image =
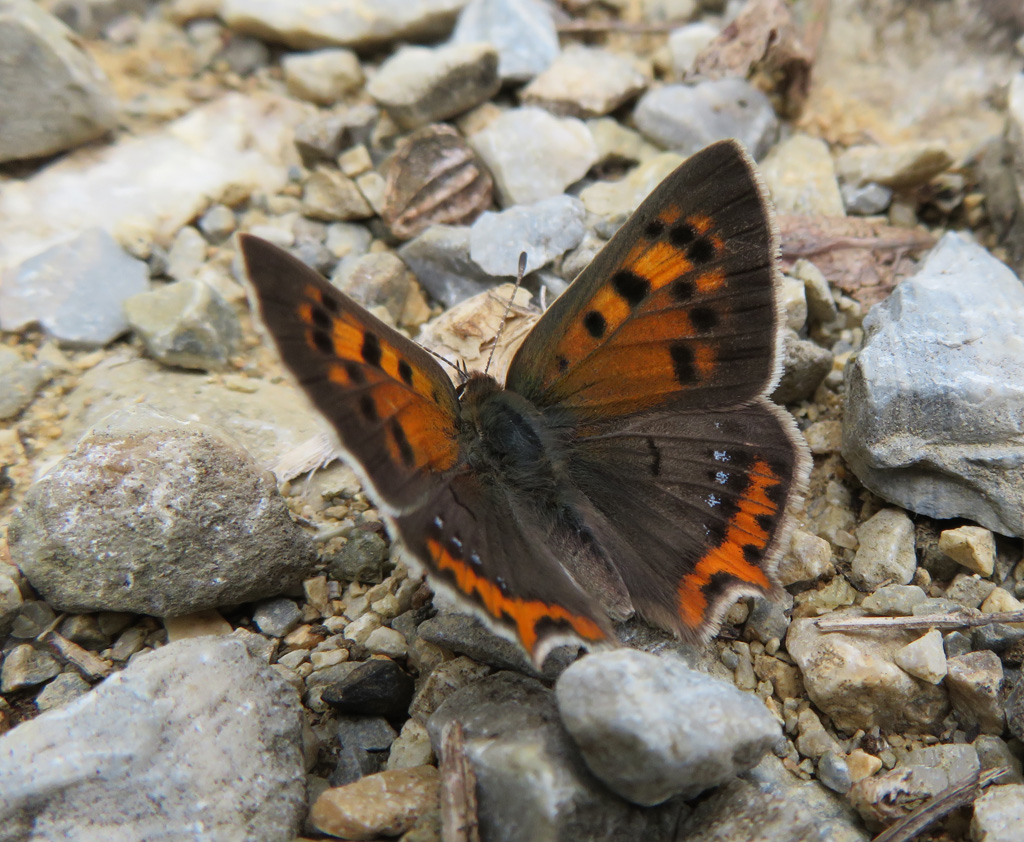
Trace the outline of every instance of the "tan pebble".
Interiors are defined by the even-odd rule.
[[[227,621],[215,609],[210,609],[181,616],[164,618],[163,623],[167,632],[168,642],[189,638],[213,635],[229,635],[233,631],[231,624]]]
[[[339,664],[348,660],[350,652],[346,649],[334,649],[334,650],[319,652],[314,652],[310,654],[310,661],[315,671]]]
[[[970,570],[984,577],[990,576],[994,570],[995,550],[994,534],[990,531],[978,526],[964,526],[956,529],[946,530],[941,533],[938,544],[940,551]]]
[[[416,768],[390,770],[367,776],[351,784],[326,790],[321,794],[312,807],[310,820],[318,830],[348,840],[370,840],[380,835],[397,836],[410,829],[420,816],[438,808],[439,788],[439,772],[433,766],[421,766]]]
[[[997,586],[988,596],[981,605],[981,612],[986,613],[998,613],[1024,610],[1024,603],[1019,600],[1003,588]],[[1007,623],[1011,628],[1024,628],[1024,623]]]
[[[850,775],[851,781],[854,782],[871,776],[878,772],[882,765],[882,761],[877,757],[866,752],[861,749],[854,749],[847,757],[847,763]]]

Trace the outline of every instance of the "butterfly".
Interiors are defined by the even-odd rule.
[[[499,632],[518,640],[539,666],[552,647],[570,640],[593,646],[616,642],[612,622],[635,614],[692,642],[715,633],[727,608],[741,595],[771,595],[778,587],[773,571],[791,526],[789,509],[805,483],[811,456],[790,414],[768,399],[780,376],[782,315],[777,264],[778,239],[767,194],[748,154],[734,141],[721,141],[690,157],[661,183],[533,327],[510,362],[504,386],[485,373],[466,374],[457,387],[427,351],[386,325],[282,249],[251,235],[239,235],[254,307],[286,366],[330,425],[390,529],[437,587],[447,588]]]

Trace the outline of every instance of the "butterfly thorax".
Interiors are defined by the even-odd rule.
[[[530,401],[518,394],[503,388],[489,375],[475,374],[463,385],[460,393],[461,413],[461,438],[466,461],[475,471],[496,476],[518,491],[549,493],[558,485],[557,476],[560,472],[562,446],[559,437],[542,414]]]

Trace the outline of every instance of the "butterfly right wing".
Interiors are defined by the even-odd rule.
[[[255,308],[277,348],[283,361],[317,409],[328,420],[380,507],[391,515],[407,511],[422,503],[438,486],[441,477],[456,467],[459,461],[459,405],[454,386],[437,363],[423,349],[369,313],[296,258],[272,244],[251,235],[240,235],[239,239],[253,293]]]

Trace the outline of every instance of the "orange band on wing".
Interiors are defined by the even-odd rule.
[[[752,466],[748,486],[728,527],[722,542],[700,558],[694,570],[683,578],[677,587],[677,605],[681,620],[692,629],[699,629],[708,619],[708,598],[704,590],[716,574],[724,573],[740,581],[765,590],[770,590],[771,584],[764,570],[746,559],[744,552],[745,547],[751,547],[763,553],[770,542],[773,533],[758,523],[758,515],[778,515],[778,506],[768,497],[767,490],[780,484],[781,478],[763,461],[757,461]]]
[[[511,618],[516,625],[519,638],[525,647],[532,652],[538,641],[537,624],[544,619],[567,623],[579,637],[587,641],[603,640],[606,636],[597,623],[585,617],[574,614],[562,607],[537,600],[529,600],[504,596],[497,584],[475,574],[468,564],[453,557],[436,539],[428,538],[426,543],[428,551],[440,570],[447,571],[453,574],[457,588],[471,597],[474,593],[488,612],[498,620],[504,615]]]

